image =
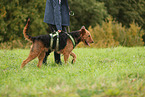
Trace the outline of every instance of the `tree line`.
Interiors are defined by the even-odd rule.
[[[85,25],[87,29],[89,26],[94,27],[97,25],[101,26],[104,21],[106,21],[107,18],[111,16],[116,21],[123,24],[122,25],[122,26],[129,27],[132,22],[134,22],[138,24],[142,29],[140,30],[145,30],[145,0],[68,0],[70,9],[74,12],[75,15],[70,17],[70,26],[71,30],[77,30],[81,28],[81,26]],[[24,27],[26,23],[26,19],[29,17],[31,20],[31,25],[29,29],[29,34],[35,36],[42,34],[47,34],[48,28],[47,24],[43,22],[44,14],[45,10],[46,0],[2,0],[0,3],[0,25],[1,23],[0,30],[0,43],[5,42],[6,42],[18,39],[24,39],[22,34],[23,28]]]

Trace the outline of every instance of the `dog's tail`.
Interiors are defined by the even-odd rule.
[[[31,41],[33,41],[33,37],[27,34],[26,32],[30,22],[30,18],[29,18],[26,25],[25,26],[23,30],[23,34],[26,40]]]

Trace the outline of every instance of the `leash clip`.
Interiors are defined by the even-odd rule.
[[[69,11],[69,15],[72,16],[74,16],[74,12],[73,11]]]

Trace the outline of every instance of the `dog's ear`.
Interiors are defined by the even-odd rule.
[[[81,28],[81,32],[82,36],[84,36],[86,32],[85,26],[82,26]]]

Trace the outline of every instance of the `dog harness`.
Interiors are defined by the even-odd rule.
[[[76,45],[74,40],[72,36],[70,34],[66,33],[69,37],[71,40],[73,44],[73,48],[75,48]]]
[[[50,36],[51,36],[50,43],[50,49],[53,50],[53,38],[56,36],[57,37],[56,42],[56,46],[55,50],[58,51],[59,49],[59,32],[58,31],[54,34],[51,33]],[[71,40],[73,44],[73,48],[75,48],[76,45],[74,39],[70,34],[66,33],[69,37]]]
[[[51,37],[50,44],[50,48],[52,51],[53,47],[53,37],[57,36],[55,37],[57,37],[56,44],[56,49],[54,50],[58,51],[59,47],[59,36],[58,31],[54,34],[51,33],[50,35]]]

